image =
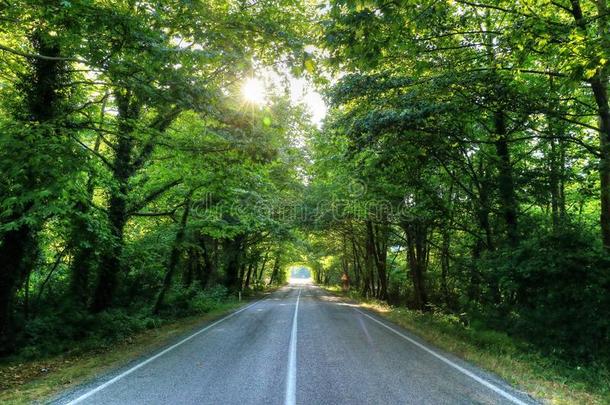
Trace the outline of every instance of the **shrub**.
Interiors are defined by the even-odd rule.
[[[548,351],[581,360],[592,360],[597,357],[610,358],[610,258],[601,250],[591,245],[591,240],[583,230],[566,229],[560,233],[543,235],[526,240],[515,250],[504,249],[482,262],[482,273],[488,274],[499,287],[501,300],[494,310],[486,313],[491,323],[508,322],[508,328],[512,333],[523,337]]]
[[[222,286],[215,286],[202,291],[195,287],[187,289],[181,288],[173,288],[168,295],[163,313],[167,316],[184,316],[207,313],[219,307],[228,297],[228,291],[226,287]]]

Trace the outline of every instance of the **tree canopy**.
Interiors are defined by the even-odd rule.
[[[66,350],[56,342],[82,339],[84,330],[121,314],[130,319],[179,316],[206,307],[208,300],[284,283],[291,264],[308,265],[317,283],[344,283],[360,294],[419,311],[456,314],[464,324],[483,323],[571,359],[609,358],[610,338],[610,17],[606,1],[333,0],[322,3],[305,0],[118,1],[96,0],[11,0],[0,3],[0,353],[7,354],[26,350]],[[329,105],[324,123],[315,123],[303,100],[294,100],[290,87],[298,79],[315,86]],[[256,79],[265,83],[247,91],[267,91],[266,97],[244,98],[244,86]]]

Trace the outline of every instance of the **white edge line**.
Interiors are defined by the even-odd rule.
[[[222,322],[252,307],[265,300],[270,297],[265,297],[224,317],[203,328],[189,336],[149,358],[139,363],[133,367],[127,370],[75,399],[65,404],[66,405],[73,405],[79,403],[84,400],[128,375],[172,350],[202,333]]]
[[[464,368],[422,344],[418,342],[380,321],[374,317],[366,313],[354,308],[355,311],[367,317],[387,329],[408,341],[414,345],[430,354],[469,377],[495,392],[503,397],[516,404],[521,405],[528,405],[527,403],[517,398],[504,390],[485,380],[468,370]]]
[[[299,291],[296,302],[292,325],[289,348],[289,361],[287,373],[287,381],[286,390],[285,405],[296,405],[296,368],[297,330],[298,311],[301,292],[301,288]]]

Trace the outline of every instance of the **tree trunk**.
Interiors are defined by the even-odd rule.
[[[216,271],[216,263],[213,259],[212,255],[205,236],[200,236],[200,244],[202,248],[204,265],[202,271],[198,272],[201,286],[202,290],[206,288],[212,276]],[[214,239],[212,242],[215,244],[217,243]]]
[[[547,116],[548,128],[548,132],[550,137],[549,146],[549,152],[547,157],[549,174],[549,192],[551,200],[551,216],[553,229],[556,233],[563,222],[565,218],[565,203],[564,190],[565,168],[565,144],[563,138],[563,129],[556,119]]]
[[[387,300],[388,295],[387,280],[387,271],[386,267],[387,263],[387,229],[381,229],[386,226],[374,226],[370,220],[367,223],[367,234],[370,239],[369,242],[372,247],[372,252],[377,273],[378,287],[376,295],[377,298],[383,300]],[[377,232],[374,231],[376,227]]]
[[[13,340],[14,336],[13,325],[13,307],[15,294],[27,273],[31,271],[31,267],[34,263],[35,250],[34,246],[36,242],[32,229],[26,225],[22,225],[17,229],[7,232],[3,237],[0,253],[0,262],[4,268],[0,272],[0,354],[5,354],[10,352],[13,348]],[[33,247],[34,251],[30,251]]]
[[[425,276],[427,264],[427,225],[421,221],[411,221],[403,224],[403,230],[405,231],[407,242],[407,260],[414,290],[415,308],[419,310],[425,311],[429,310],[427,290],[425,280]]]
[[[187,250],[187,261],[182,278],[182,283],[187,289],[191,286],[193,282],[194,276],[200,269],[198,268],[200,260],[199,252],[197,248],[191,248]]]
[[[601,233],[601,237],[604,248],[610,252],[610,108],[608,100],[608,92],[606,79],[599,77],[591,80],[591,87],[594,94],[598,110],[600,134],[600,161],[599,165],[600,181],[600,198],[601,212],[600,217]]]
[[[271,285],[278,282],[280,266],[281,266],[281,252],[278,251],[274,264],[271,276],[269,281],[269,285]]]
[[[441,268],[441,288],[446,307],[451,307],[448,284],[449,264],[451,242],[449,230],[443,228],[442,233],[442,239],[440,256]]]
[[[600,219],[601,237],[602,243],[606,251],[610,251],[610,109],[607,84],[608,82],[608,66],[600,66],[597,71],[594,77],[589,80],[596,104],[599,123],[600,149],[600,160],[599,164],[600,184]],[[595,2],[598,13],[596,20],[599,28],[600,43],[602,49],[607,48],[610,44],[608,39],[606,30],[608,15],[607,5],[605,1],[600,1]],[[584,16],[579,0],[571,0],[572,14],[577,25],[582,31],[584,35],[587,35],[587,21]]]
[[[0,353],[8,353],[13,347],[13,306],[16,292],[23,282],[26,275],[31,272],[36,261],[38,252],[37,241],[37,231],[40,225],[25,224],[23,218],[31,209],[35,209],[34,203],[28,202],[23,209],[9,217],[9,222],[19,222],[16,228],[8,231],[1,236],[0,245],[0,265],[4,266],[0,272]],[[60,115],[59,104],[62,100],[62,93],[57,91],[64,81],[69,80],[66,62],[60,60],[33,58],[28,60],[30,69],[20,82],[23,90],[24,114],[19,113],[19,119],[34,125],[47,123]],[[48,178],[38,170],[32,169],[30,152],[22,151],[25,155],[19,157],[28,163],[25,168],[26,173],[21,185],[27,193],[48,186],[54,179]],[[60,47],[55,41],[37,30],[30,35],[30,42],[36,53],[53,57],[60,56]],[[56,134],[41,125],[42,137],[50,137]]]
[[[566,145],[564,139],[559,139],[555,148],[556,149],[557,161],[556,163],[558,172],[557,175],[557,184],[556,189],[557,197],[557,201],[558,221],[560,224],[565,222],[566,212],[565,189],[566,155]]]
[[[560,224],[560,216],[559,211],[560,197],[559,168],[558,149],[555,138],[550,140],[549,165],[549,188],[551,200],[551,214],[553,229],[556,233]]]
[[[362,271],[359,257],[359,253],[357,249],[355,238],[352,233],[351,241],[352,243],[353,266],[355,274],[355,280],[356,288],[361,291],[364,296],[364,284],[362,281]]]
[[[116,194],[111,196],[109,209],[110,231],[112,239],[111,246],[107,247],[104,252],[100,262],[98,278],[91,310],[95,312],[99,312],[111,306],[118,283],[118,277],[122,270],[122,262],[121,257],[123,252],[124,234],[124,228],[127,221],[126,202],[124,196]]]
[[[498,185],[501,211],[504,219],[508,241],[511,246],[516,246],[519,242],[517,215],[517,203],[515,194],[514,179],[508,141],[508,132],[506,126],[506,117],[503,111],[497,111],[494,117],[495,130],[497,138],[495,142],[496,151],[498,158]]]
[[[127,203],[127,198],[129,191],[129,181],[134,172],[132,162],[132,157],[134,146],[134,141],[132,137],[133,127],[132,120],[139,118],[141,106],[139,102],[129,91],[123,93],[116,91],[115,96],[119,115],[119,135],[116,146],[112,170],[112,176],[117,186],[111,188],[108,211],[108,219],[111,236],[110,246],[104,249],[100,262],[98,278],[91,310],[98,312],[108,308],[112,303],[118,283],[118,277],[122,272],[122,258],[124,239],[124,228],[128,220]]]
[[[365,250],[365,267],[366,279],[369,284],[367,290],[370,289],[371,295],[375,298],[377,294],[375,283],[375,248],[373,239],[374,237],[371,233],[372,231],[369,226],[369,222],[367,221],[366,231]]]
[[[242,291],[243,289],[245,273],[246,273],[246,262],[245,264],[243,260],[242,261],[239,268],[239,291]]]
[[[153,309],[153,314],[158,314],[163,304],[164,299],[167,292],[171,286],[172,280],[179,261],[183,243],[185,238],[186,229],[191,203],[191,196],[190,193],[187,197],[184,211],[180,223],[169,258],[167,271],[165,275],[162,287],[159,293]]]
[[[266,252],[261,265],[257,279],[257,284],[261,284],[262,283],[262,279],[264,275],[264,272],[266,264],[268,260],[269,253],[271,248],[269,247]]]
[[[252,262],[248,265],[248,269],[246,275],[246,279],[244,284],[244,288],[247,289],[251,288],[250,287],[251,276],[253,269],[254,266]]]
[[[74,253],[71,266],[71,272],[69,291],[70,289],[70,296],[76,304],[86,306],[88,301],[90,292],[89,290],[90,272],[96,265],[95,254],[97,243],[96,235],[89,228],[87,217],[89,209],[84,203],[78,203],[75,208],[77,212],[73,215],[70,246]]]
[[[483,180],[478,184],[479,204],[477,211],[477,220],[481,229],[484,231],[485,237],[485,249],[492,252],[495,248],[493,233],[490,220],[490,176],[483,166],[483,161],[481,160],[479,167],[479,177]]]
[[[242,255],[243,243],[245,238],[243,235],[239,235],[231,239],[224,240],[223,249],[226,259],[225,270],[225,285],[231,292],[236,292],[241,288],[240,272]]]

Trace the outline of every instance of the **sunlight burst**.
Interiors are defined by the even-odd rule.
[[[263,104],[265,101],[265,89],[264,85],[262,81],[256,78],[249,78],[243,85],[242,90],[242,94],[246,101],[256,104]]]

